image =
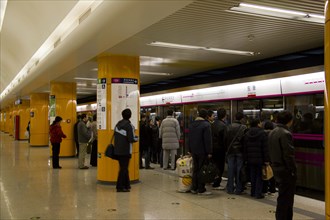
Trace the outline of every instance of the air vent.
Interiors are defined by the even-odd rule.
[[[91,8],[89,8],[85,13],[80,16],[79,20],[79,24],[81,24],[91,13]]]

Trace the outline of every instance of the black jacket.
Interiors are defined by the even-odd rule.
[[[133,142],[137,142],[137,137],[134,136],[134,128],[129,120],[127,120],[123,119],[119,121],[115,127],[114,136],[115,142],[114,140],[115,151],[115,155],[131,156],[132,152],[132,144]]]
[[[188,146],[189,150],[192,154],[203,155],[212,154],[212,141],[211,126],[209,122],[200,117],[197,117],[195,121],[194,121],[189,125],[189,129],[188,140],[189,141]]]
[[[228,155],[243,155],[243,138],[245,134],[247,128],[246,125],[241,124],[239,121],[235,121],[230,125],[228,126],[227,133],[227,148]],[[236,138],[235,137],[238,132],[238,134]]]
[[[226,141],[227,131],[227,127],[224,121],[220,120],[216,120],[212,123],[211,124],[212,138],[213,152],[221,150],[222,151],[226,151]]]
[[[275,178],[277,182],[282,182],[288,176],[296,176],[296,172],[295,151],[293,144],[292,134],[291,133],[286,126],[281,124],[277,124],[277,125],[269,134],[268,139],[269,149],[270,153],[271,165],[273,169]]]
[[[265,163],[270,161],[269,157],[267,133],[262,128],[256,127],[251,127],[247,132],[244,137],[244,142],[243,140],[244,148],[244,160],[248,162],[248,164],[259,165],[261,165]]]

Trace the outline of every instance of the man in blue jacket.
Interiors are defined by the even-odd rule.
[[[211,126],[207,119],[207,112],[204,108],[199,111],[199,115],[189,126],[189,151],[193,158],[193,171],[192,184],[192,188],[191,192],[194,194],[206,195],[210,195],[211,192],[206,191],[205,184],[199,177],[199,173],[204,164],[208,162],[208,161],[212,156],[212,139]]]

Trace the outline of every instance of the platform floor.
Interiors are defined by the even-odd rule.
[[[114,219],[254,219],[275,219],[276,196],[263,199],[253,199],[248,194],[242,195],[229,195],[224,191],[214,191],[212,196],[203,196],[176,192],[178,181],[174,171],[164,171],[158,167],[154,170],[140,170],[140,182],[132,185],[131,193],[117,193],[113,185],[99,184],[96,179],[98,168],[92,167],[87,170],[77,170],[77,158],[60,158],[61,170],[52,170],[48,147],[29,147],[27,141],[14,141],[12,137],[7,134],[0,132],[0,149],[1,165],[0,169],[1,208],[0,219]],[[295,196],[294,211],[294,219],[325,219],[325,202],[299,196]],[[86,165],[90,164],[88,159]]]

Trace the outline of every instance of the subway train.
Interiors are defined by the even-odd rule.
[[[181,136],[179,153],[184,154],[187,152],[188,126],[194,119],[201,108],[213,110],[215,113],[218,108],[225,108],[228,115],[228,124],[231,122],[235,113],[239,111],[243,112],[247,119],[251,117],[263,117],[267,119],[271,119],[274,112],[286,109],[290,111],[294,114],[294,120],[291,130],[293,134],[295,150],[296,150],[297,174],[298,175],[297,186],[308,189],[324,192],[324,180],[325,176],[324,159],[324,96],[325,80],[324,71],[306,72],[310,70],[301,70],[302,74],[287,76],[289,74],[284,74],[280,77],[275,78],[277,74],[273,74],[261,80],[241,79],[235,83],[226,84],[218,86],[207,86],[197,89],[188,89],[183,91],[153,95],[146,95],[140,98],[140,105],[141,111],[153,118],[157,116],[164,119],[168,108],[173,108],[181,128]],[[86,111],[86,104],[85,107],[78,106],[77,112]]]

